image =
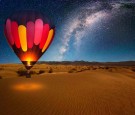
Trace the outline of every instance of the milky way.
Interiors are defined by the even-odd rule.
[[[59,54],[60,54],[59,58],[62,59],[68,50],[71,45],[70,42],[71,39],[74,39],[72,43],[75,47],[77,52],[77,49],[78,51],[80,47],[79,47],[82,41],[85,41],[86,37],[89,33],[88,30],[93,30],[96,28],[98,28],[98,24],[100,29],[100,25],[105,22],[110,24],[112,19],[117,17],[117,15],[119,16],[128,12],[127,8],[126,8],[126,4],[121,2],[98,2],[90,3],[92,2],[88,2],[84,4],[83,4],[79,7],[78,7],[72,11],[71,10],[70,17],[65,23],[69,26],[67,26],[66,25],[64,29],[66,34],[63,35],[62,41],[62,45],[59,50]],[[107,27],[106,25],[106,29],[110,29]],[[92,38],[91,36],[91,40],[95,40]],[[128,7],[130,8],[131,7],[127,5],[127,6]]]

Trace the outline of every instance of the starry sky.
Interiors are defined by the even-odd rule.
[[[82,60],[89,61],[108,62],[127,61],[131,60],[135,60],[135,4],[134,0],[99,0],[101,1],[95,0],[54,0],[20,0],[22,1],[14,0],[0,0],[0,63],[20,63],[20,61],[13,51],[9,46],[4,35],[3,28],[5,21],[10,15],[19,10],[35,10],[40,11],[51,20],[54,24],[56,28],[56,33],[53,42],[49,48],[40,59],[40,61],[69,61]]]

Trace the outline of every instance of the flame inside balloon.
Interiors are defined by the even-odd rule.
[[[15,53],[19,58],[25,66],[27,70],[31,69],[33,66],[43,54],[48,48],[50,45],[54,37],[55,31],[55,29],[48,20],[47,18],[43,18],[43,16],[39,13],[31,11],[26,11],[24,12],[20,12],[13,15],[6,20],[4,29],[5,35],[9,44]]]

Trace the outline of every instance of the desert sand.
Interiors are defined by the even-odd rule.
[[[56,65],[36,64],[32,69],[32,78],[24,78],[23,71],[25,74],[25,68],[20,64],[1,64],[0,67],[0,115],[135,115],[135,67],[123,67],[115,66],[111,67],[101,66],[84,66],[62,65]]]

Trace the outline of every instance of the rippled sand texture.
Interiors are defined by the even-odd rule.
[[[135,76],[135,72],[130,70],[132,68],[126,69],[128,68],[119,68],[121,67],[112,68],[112,70],[106,69],[92,69],[80,72],[70,73],[62,72],[44,73],[39,75],[37,74],[33,75],[30,79],[23,77],[18,77],[17,73],[15,73],[15,70],[11,72],[9,69],[5,67],[4,70],[0,70],[1,75],[3,79],[0,79],[0,115],[135,115]],[[10,74],[7,75],[8,72],[3,72],[8,70]]]

